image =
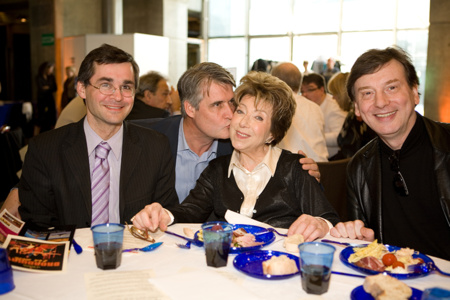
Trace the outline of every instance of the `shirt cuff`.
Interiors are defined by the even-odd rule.
[[[168,226],[173,224],[174,222],[174,218],[173,214],[169,211],[170,210],[164,209],[166,211],[170,218],[170,223],[166,225],[168,225]]]
[[[325,221],[326,222],[328,226],[328,230],[327,234],[329,234],[330,231],[333,226],[331,222],[326,219],[319,217],[315,217],[316,219]]]

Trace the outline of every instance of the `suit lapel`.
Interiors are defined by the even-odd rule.
[[[89,164],[89,160],[87,150],[87,145],[83,126],[84,118],[75,125],[75,126],[71,128],[71,131],[63,145],[63,155],[72,174],[72,177],[78,185],[81,192],[81,197],[89,216],[92,212],[91,195],[91,188]]]
[[[124,122],[123,144],[122,149],[121,173],[120,176],[120,190],[119,203],[120,215],[122,219],[125,207],[125,196],[124,194],[125,188],[132,175],[134,170],[139,163],[142,150],[138,144],[139,138],[134,130],[129,130],[129,126]]]

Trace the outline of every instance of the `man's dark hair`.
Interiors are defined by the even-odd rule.
[[[95,71],[95,63],[100,65],[105,64],[116,64],[130,62],[133,68],[135,84],[135,88],[137,88],[139,84],[139,68],[137,64],[132,56],[126,52],[116,47],[107,44],[103,44],[103,45],[89,52],[82,62],[80,68],[78,75],[78,81],[81,82],[86,86],[90,83],[90,78],[94,75]]]
[[[302,85],[306,85],[312,83],[314,83],[319,89],[323,86],[325,91],[325,79],[322,75],[315,73],[310,73],[312,74],[308,74],[303,77]]]
[[[349,75],[346,86],[348,94],[351,100],[355,101],[354,85],[359,78],[365,75],[375,73],[392,60],[395,60],[402,64],[404,69],[407,82],[410,88],[412,88],[419,85],[419,80],[416,71],[408,54],[402,49],[398,47],[389,47],[385,49],[372,49],[367,51],[358,58],[354,64]]]
[[[144,94],[146,90],[148,90],[153,94],[155,94],[158,88],[158,84],[161,80],[168,81],[168,79],[166,78],[158,72],[154,71],[151,71],[146,74],[140,77],[140,81],[139,88],[137,89],[135,94],[136,98],[140,99],[144,98]]]

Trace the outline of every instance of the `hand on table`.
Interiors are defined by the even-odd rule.
[[[369,241],[374,241],[374,232],[372,229],[365,227],[363,222],[360,220],[354,220],[356,221],[340,222],[334,227],[330,230],[330,234],[334,237],[341,238],[339,237]]]
[[[304,238],[305,242],[315,241],[315,239],[324,237],[328,233],[329,229],[328,224],[323,220],[319,218],[316,218],[310,215],[303,214],[293,223],[291,225],[288,231],[288,236],[295,234],[302,234]]]
[[[167,227],[171,220],[169,215],[165,209],[158,203],[153,203],[148,205],[133,217],[132,220],[133,224],[137,229],[155,231],[159,228],[164,231],[167,230]]]
[[[309,175],[314,177],[319,183],[320,181],[320,173],[319,168],[317,164],[312,158],[308,158],[305,153],[301,150],[300,149],[297,153],[306,157],[300,159],[299,161],[302,165],[303,170],[308,170]]]

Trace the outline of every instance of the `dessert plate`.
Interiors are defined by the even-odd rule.
[[[247,275],[255,278],[262,279],[276,280],[289,278],[293,276],[298,275],[300,272],[282,275],[267,275],[263,273],[262,262],[269,259],[273,256],[285,255],[291,259],[295,260],[298,269],[300,269],[298,257],[294,255],[287,253],[278,251],[268,250],[258,250],[254,251],[238,254],[233,261],[233,264],[235,268]]]

